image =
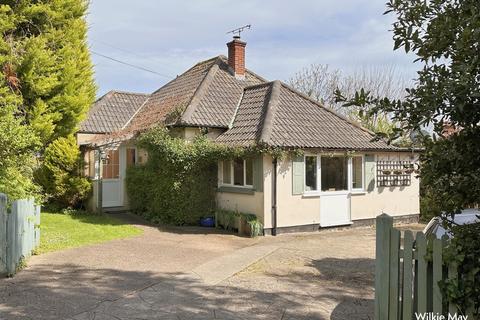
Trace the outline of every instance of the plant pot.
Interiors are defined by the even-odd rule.
[[[215,218],[211,217],[205,217],[200,219],[200,225],[203,227],[208,227],[212,228],[215,227]]]

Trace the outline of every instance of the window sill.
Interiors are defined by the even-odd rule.
[[[354,195],[365,195],[367,192],[364,190],[354,190],[356,191],[352,191],[351,194]]]
[[[227,193],[231,193],[244,194],[252,195],[256,192],[255,191],[253,188],[245,187],[225,186],[221,186],[217,188],[217,192]]]

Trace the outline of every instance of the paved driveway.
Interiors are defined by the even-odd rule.
[[[0,319],[245,319],[370,319],[373,311],[374,232],[372,228],[252,239],[219,233],[204,234],[199,228],[173,228],[161,230],[147,225],[139,225],[146,231],[141,236],[31,257],[29,267],[14,278],[0,280]]]

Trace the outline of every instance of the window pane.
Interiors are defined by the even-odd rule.
[[[226,184],[231,184],[231,161],[223,161],[223,183]]]
[[[362,189],[363,187],[362,170],[363,172],[362,157],[357,156],[352,158],[352,188],[355,189]]]
[[[253,160],[251,159],[247,159],[246,158],[245,163],[246,169],[245,167],[246,173],[246,185],[253,185]]]
[[[127,167],[128,167],[132,166],[136,164],[136,149],[132,148],[128,148],[126,149],[127,163]]]
[[[119,178],[119,151],[118,149],[116,150],[109,150],[107,153],[107,159],[105,159],[105,161],[103,165],[103,178],[106,179],[114,179]]]
[[[244,186],[244,163],[243,159],[235,159],[234,162],[234,169],[233,167],[234,173],[234,185]]]
[[[348,158],[341,156],[336,156],[332,157],[321,157],[321,187],[322,191],[331,191],[348,190],[348,183],[347,185],[348,178]]]
[[[315,156],[306,156],[305,159],[305,190],[308,191],[312,191],[317,190],[317,157]]]

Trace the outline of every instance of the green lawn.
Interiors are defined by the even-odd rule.
[[[91,244],[99,243],[114,239],[117,239],[142,234],[143,230],[106,215],[80,214],[66,214],[43,212],[41,214],[41,238],[40,247],[37,253],[42,253]]]

